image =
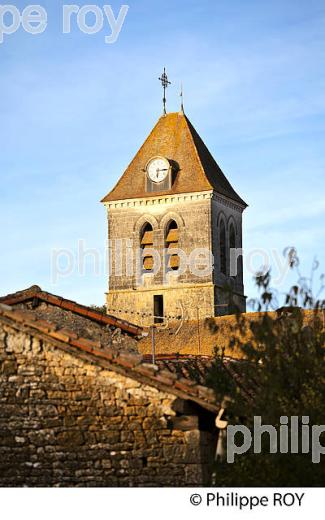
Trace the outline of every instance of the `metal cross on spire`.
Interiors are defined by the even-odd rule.
[[[163,88],[164,93],[163,100],[163,112],[165,116],[166,114],[166,90],[171,83],[168,79],[167,74],[165,68],[163,73],[159,79],[159,81],[161,81]]]

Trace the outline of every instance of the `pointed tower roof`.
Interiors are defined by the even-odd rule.
[[[145,191],[145,166],[153,156],[163,156],[177,163],[179,168],[175,180],[171,189],[167,191],[157,192],[156,195],[189,193],[212,190],[233,200],[245,207],[248,206],[235,191],[212,156],[208,149],[184,113],[170,113],[161,117],[114,188],[103,198],[101,202],[138,198],[150,197],[154,195]]]

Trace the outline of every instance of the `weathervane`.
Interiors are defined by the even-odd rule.
[[[165,116],[166,114],[166,90],[171,83],[168,79],[167,74],[165,69],[164,67],[164,71],[162,75],[159,79],[159,81],[161,81],[163,88],[164,93],[163,100],[163,112]]]

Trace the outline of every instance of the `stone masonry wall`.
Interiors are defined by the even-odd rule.
[[[237,276],[230,276],[230,227],[234,225],[235,235],[235,248],[242,248],[242,215],[243,207],[215,193],[204,192],[200,194],[187,194],[171,197],[158,197],[144,200],[122,201],[107,205],[108,215],[108,235],[110,239],[110,256],[111,260],[107,303],[108,311],[121,318],[130,320],[139,325],[144,326],[152,324],[144,314],[153,314],[153,295],[162,295],[164,302],[164,315],[179,316],[180,301],[186,310],[188,319],[196,319],[198,306],[201,316],[214,316],[231,314],[235,311],[223,286],[232,287],[234,301],[243,313],[246,309],[243,281],[243,261],[241,255],[237,263],[238,271]],[[171,220],[176,220],[179,232],[179,247],[189,260],[191,253],[204,249],[210,251],[215,259],[212,271],[203,268],[208,266],[202,257],[201,272],[194,260],[194,268],[166,273],[164,267],[164,254],[166,230]],[[157,253],[155,261],[159,264],[159,258],[162,266],[157,273],[141,273],[141,260],[139,256],[139,249],[141,232],[145,223],[149,223],[153,230],[153,248]],[[226,254],[227,274],[222,274],[220,267],[220,244],[219,227],[222,219],[226,230]]]
[[[212,222],[212,246],[215,263],[215,267],[214,272],[216,316],[233,314],[234,310],[229,305],[229,296],[221,289],[224,285],[231,287],[233,294],[233,299],[241,312],[246,312],[246,302],[244,294],[243,275],[243,259],[240,255],[237,262],[237,276],[230,276],[230,229],[231,223],[234,227],[235,233],[235,247],[239,249],[243,247],[242,238],[242,209],[236,204],[230,201],[226,201],[216,194],[211,202],[212,210],[211,216]],[[221,219],[224,223],[226,232],[226,266],[227,272],[225,276],[221,271],[220,260],[220,237],[219,232]]]
[[[189,486],[206,485],[214,452],[214,436],[197,428],[185,432],[170,425],[175,414],[173,407],[176,397],[86,361],[34,336],[16,329],[11,325],[0,323],[0,486]]]
[[[131,292],[127,291],[111,291],[107,297],[108,312],[121,318],[136,323],[141,324],[141,326],[148,327],[154,323],[153,312],[153,301],[154,295],[162,295],[164,299],[164,314],[166,317],[171,316],[170,321],[175,321],[174,316],[179,317],[184,315],[184,320],[195,319],[198,315],[203,319],[214,316],[214,287],[212,285],[177,288],[178,287],[162,287],[140,292],[135,291]]]
[[[196,319],[198,306],[204,316],[214,316],[214,286],[211,272],[203,274],[194,261],[194,269],[187,268],[182,274],[175,271],[165,274],[163,254],[167,226],[171,220],[176,220],[179,231],[179,239],[178,246],[189,259],[194,250],[203,249],[211,251],[211,194],[201,194],[198,199],[197,195],[177,197],[171,202],[159,197],[151,201],[145,201],[146,205],[126,205],[122,208],[108,210],[108,232],[111,243],[111,263],[107,303],[108,311],[123,319],[127,319],[141,326],[151,325],[152,320],[142,316],[143,313],[153,314],[153,295],[162,295],[164,299],[164,315],[180,315],[180,302],[185,308],[189,318]],[[146,222],[151,223],[153,230],[153,247],[161,259],[162,265],[158,273],[139,275],[139,251],[141,231]]]
[[[172,220],[176,221],[179,231],[179,239],[178,246],[188,257],[197,248],[206,248],[211,250],[211,199],[207,194],[205,199],[202,194],[202,199],[188,200],[181,202],[166,202],[162,199],[153,200],[151,204],[143,206],[125,207],[121,209],[108,209],[108,236],[111,241],[110,246],[111,263],[110,270],[109,288],[114,290],[133,289],[146,289],[139,278],[139,253],[141,232],[145,223],[150,223],[153,229],[153,247],[161,256],[165,245],[165,236],[168,223]],[[205,284],[212,281],[211,273],[205,276],[199,276],[187,269],[174,280],[174,285],[183,284]],[[163,267],[153,276],[149,286],[160,286],[165,282],[163,278]]]

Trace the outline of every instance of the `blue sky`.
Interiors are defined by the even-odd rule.
[[[108,23],[98,35],[84,35],[73,22],[71,35],[62,35],[62,7],[65,1],[38,1],[48,11],[48,28],[42,35],[32,36],[20,30],[6,38],[0,48],[0,159],[1,193],[0,218],[2,233],[2,245],[0,263],[2,295],[37,283],[44,289],[87,304],[103,304],[107,281],[103,266],[106,231],[105,211],[99,201],[115,183],[161,114],[161,90],[157,79],[165,64],[173,84],[168,93],[168,110],[174,111],[179,109],[179,83],[183,81],[186,113],[236,189],[249,204],[244,216],[244,246],[247,251],[258,248],[281,253],[286,246],[294,245],[298,249],[304,272],[308,272],[315,253],[324,268],[325,74],[325,5],[323,0],[240,0],[184,0],[128,1],[129,11],[117,42],[111,45],[104,44],[104,36],[110,34]],[[52,249],[70,249],[75,255],[79,238],[84,240],[85,248],[101,250],[102,261],[100,272],[95,274],[90,256],[84,276],[75,269],[70,276],[60,278],[54,283],[51,267]],[[245,271],[246,294],[251,297],[255,293],[251,272]],[[29,2],[15,0],[15,4],[21,11]],[[117,14],[121,2],[110,2]],[[282,283],[287,288],[289,279]]]

